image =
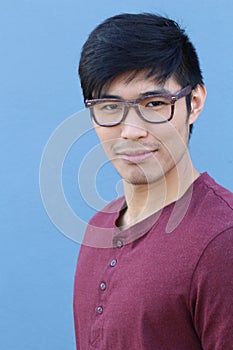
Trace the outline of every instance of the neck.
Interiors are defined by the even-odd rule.
[[[155,182],[150,184],[133,185],[125,181],[123,182],[127,208],[121,216],[119,220],[119,225],[124,229],[131,226],[163,208],[169,204],[174,202],[181,198],[194,181],[201,175],[198,172],[193,166],[189,158],[189,162],[182,162],[174,167],[166,174]]]

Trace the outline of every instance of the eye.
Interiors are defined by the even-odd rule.
[[[161,106],[167,103],[163,102],[165,101],[154,99],[156,100],[152,100],[146,103],[145,106],[146,107],[156,107]]]
[[[102,114],[106,113],[107,114],[113,114],[121,112],[121,114],[124,106],[121,102],[111,101],[102,101],[104,102],[100,102],[95,105],[95,111],[101,112]]]
[[[119,104],[113,103],[109,104],[105,104],[101,106],[101,109],[107,111],[113,111],[119,109],[120,105],[119,107]]]

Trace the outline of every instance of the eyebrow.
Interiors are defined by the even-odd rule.
[[[151,91],[147,91],[138,95],[141,97],[143,97],[146,96],[144,97],[151,95],[157,95],[164,94],[168,95],[166,94],[170,94],[172,93],[168,90],[164,88],[160,88],[162,89],[159,89]]]
[[[152,95],[169,94],[167,95],[173,94],[170,91],[164,88],[159,89],[150,91],[148,91],[144,92],[139,94],[138,98],[142,97],[146,97]],[[99,97],[101,98],[118,99],[119,99],[123,100],[122,96],[109,94],[105,93],[107,94],[103,94]]]

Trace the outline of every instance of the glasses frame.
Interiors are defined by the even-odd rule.
[[[85,106],[90,109],[91,116],[97,125],[104,127],[110,127],[118,125],[124,121],[128,113],[129,108],[133,107],[136,111],[140,118],[147,122],[154,124],[159,124],[169,122],[173,118],[174,114],[175,106],[175,102],[184,97],[189,95],[192,91],[192,87],[193,86],[189,85],[174,94],[154,94],[139,98],[135,99],[127,100],[115,98],[107,98],[93,99],[89,99],[85,100]],[[142,113],[139,106],[140,101],[142,101],[148,98],[152,98],[154,97],[160,97],[165,98],[169,100],[171,105],[171,114],[169,118],[165,120],[157,121],[148,120]],[[117,102],[121,102],[124,104],[124,108],[123,115],[120,121],[116,122],[117,123],[103,124],[99,123],[95,116],[94,109],[95,104],[102,102],[109,102],[107,101]]]

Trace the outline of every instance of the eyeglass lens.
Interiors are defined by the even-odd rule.
[[[127,112],[129,107],[135,107],[144,119],[153,122],[163,122],[169,119],[171,115],[171,101],[163,97],[154,96],[156,97],[149,97],[141,100],[139,104],[135,104],[131,105],[125,102],[112,100],[104,101],[97,102],[93,107],[93,111],[96,121],[102,125],[106,125],[120,122]]]

